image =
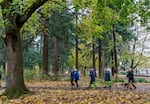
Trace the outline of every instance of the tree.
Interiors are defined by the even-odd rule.
[[[23,66],[22,57],[22,46],[20,29],[36,9],[42,5],[49,0],[37,0],[30,2],[33,4],[24,7],[23,9],[21,6],[20,4],[19,6],[19,1],[13,0],[3,0],[0,4],[2,8],[2,16],[3,16],[5,31],[4,29],[5,34],[3,34],[3,36],[6,46],[6,59],[8,64],[7,68],[8,81],[8,85],[4,93],[4,94],[8,96],[8,98],[12,98],[17,97],[27,92],[28,90],[25,85],[24,82],[23,73],[23,69],[22,64]]]
[[[73,0],[73,5],[75,10],[74,10],[76,18],[75,19],[76,29],[75,29],[76,43],[75,50],[76,48],[76,69],[79,69],[79,36],[77,35],[80,35],[79,31],[80,31],[78,27],[79,22],[79,20],[80,22],[79,17],[83,17],[81,16],[85,14],[82,12],[83,9],[83,12],[85,8],[86,9],[89,5],[91,1],[89,0]],[[80,12],[81,11],[81,14]]]
[[[51,37],[50,41],[49,50],[50,56],[49,56],[51,60],[50,61],[50,65],[54,66],[53,67],[53,71],[55,76],[56,76],[59,70],[60,65],[63,66],[65,64],[67,64],[68,54],[70,54],[70,49],[72,45],[71,41],[72,42],[73,41],[72,37],[73,25],[72,20],[73,22],[73,17],[72,13],[68,12],[68,9],[63,9],[59,7],[60,8],[55,8],[51,9],[51,14],[48,19],[49,23],[49,29],[50,33],[49,36]],[[54,51],[51,51],[52,50]]]
[[[38,13],[39,17],[39,21],[41,24],[41,28],[43,36],[42,35],[43,39],[43,54],[42,69],[42,78],[49,76],[48,75],[48,49],[49,39],[48,24],[47,25],[48,20],[45,16],[44,18],[44,13],[43,15],[42,10],[39,10]]]

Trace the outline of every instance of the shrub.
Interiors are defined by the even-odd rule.
[[[135,82],[143,82],[148,83],[150,81],[148,81],[143,78],[135,78]]]
[[[24,76],[25,80],[39,79],[41,78],[39,77],[41,77],[39,73],[36,72],[36,70],[25,69],[24,72]]]
[[[111,86],[115,83],[114,80],[109,81],[105,81],[101,79],[98,79],[94,82],[96,83],[100,83],[102,87],[103,86]]]
[[[126,72],[124,71],[120,71],[119,74],[124,75],[126,75]]]

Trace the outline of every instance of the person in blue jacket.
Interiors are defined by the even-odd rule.
[[[77,69],[74,69],[74,77],[76,85],[77,88],[79,86],[78,82],[79,78],[79,73]]]
[[[95,72],[93,68],[90,68],[89,73],[90,79],[91,77],[90,83],[90,87],[92,85],[95,80]]]

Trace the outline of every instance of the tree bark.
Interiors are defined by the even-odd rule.
[[[55,36],[54,41],[54,63],[53,68],[54,76],[57,76],[57,72],[59,71],[59,60],[58,47],[58,40]]]
[[[42,77],[47,77],[48,75],[48,39],[49,41],[48,35],[46,31],[47,30],[43,30],[43,34],[44,32],[43,37],[44,37],[43,40],[43,66],[42,73]]]
[[[102,64],[102,46],[101,41],[102,40],[98,39],[98,44],[99,42],[98,46],[99,44],[98,48],[99,58],[99,77],[102,78],[103,77]]]
[[[93,64],[93,68],[96,76],[97,76],[96,73],[96,71],[95,62],[96,64],[95,60],[96,62],[95,57],[95,47],[94,40],[94,36],[93,39],[92,50],[93,50],[92,55],[93,57],[92,58]]]
[[[76,34],[76,69],[78,69],[78,38]]]
[[[42,72],[42,78],[44,78],[48,77],[48,48],[49,38],[47,29],[48,29],[47,23],[48,21],[43,18],[46,18],[42,15],[45,15],[41,12],[43,11],[38,11],[39,15],[39,22],[40,22],[42,26],[41,26],[43,34],[43,59],[42,63],[43,61],[42,67],[43,65]]]
[[[116,80],[118,80],[118,68],[117,57],[116,44],[116,35],[114,30],[113,32],[113,36],[114,48],[114,58],[115,64],[114,62],[115,66],[115,70],[116,76]]]
[[[9,98],[17,97],[23,94],[27,91],[28,91],[28,90],[25,85],[24,82],[23,73],[23,69],[22,62],[23,64],[22,55],[22,48],[20,36],[20,29],[17,29],[15,32],[14,30],[12,35],[7,35],[6,39],[6,45],[7,43],[6,52],[6,59],[8,64],[7,69],[8,67],[7,74],[7,81],[8,81],[6,89],[4,95],[5,93],[8,97]],[[16,36],[13,35],[15,34]],[[7,34],[7,30],[6,33]]]
[[[114,54],[112,53],[114,53],[112,49],[111,51],[111,66],[112,76],[114,76]]]
[[[77,29],[77,22],[78,16],[77,9],[75,7],[75,11],[76,15],[75,13],[76,17],[76,69],[78,69],[79,68],[78,63],[78,37],[77,32],[78,34]]]

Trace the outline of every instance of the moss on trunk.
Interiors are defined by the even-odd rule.
[[[25,86],[19,89],[15,88],[12,88],[6,89],[4,93],[2,94],[6,96],[7,96],[8,99],[11,99],[20,97],[22,95],[29,93],[31,93],[31,91],[29,91]]]

